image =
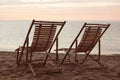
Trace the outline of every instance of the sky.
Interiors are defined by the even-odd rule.
[[[0,20],[29,20],[33,19],[46,20],[120,20],[120,0],[0,0]]]

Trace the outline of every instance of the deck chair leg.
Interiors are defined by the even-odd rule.
[[[77,57],[77,52],[75,52],[75,62],[78,62]]]
[[[56,64],[60,63],[59,62],[59,58],[58,51],[58,36],[56,39]]]
[[[103,66],[100,61],[96,60],[95,58],[90,55],[88,54],[90,53],[85,53],[87,54],[84,59],[82,63],[80,64],[83,64],[86,60],[88,56],[91,58],[102,67],[104,68],[104,64]]]
[[[95,58],[90,55],[88,56],[91,58],[102,67],[104,68],[104,64],[103,66],[100,61],[96,60]]]
[[[18,66],[18,61],[19,55],[19,51],[17,51],[16,63]]]
[[[75,51],[75,62],[78,62],[77,57],[77,51]],[[75,50],[77,50],[78,42],[78,40],[76,38]]]
[[[48,58],[49,57],[55,64],[54,59],[48,52],[47,54],[44,61],[44,67],[46,63],[46,62]]]
[[[47,54],[44,61],[44,66],[45,66],[48,56]]]
[[[71,63],[70,58],[70,54],[68,54],[69,63],[70,61]]]
[[[36,73],[35,73],[33,68],[30,63],[28,64],[34,76],[36,76]]]
[[[98,61],[100,61],[101,55],[101,41],[99,39],[98,48]]]
[[[28,50],[29,42],[29,38],[28,36],[27,40],[26,44],[27,42],[26,46],[27,44],[26,55],[26,62],[27,64],[29,55]]]
[[[86,55],[84,59],[81,64],[83,65],[88,57],[90,52],[86,53]]]
[[[26,64],[28,61],[28,52],[26,52]]]
[[[61,62],[61,66],[62,65],[66,57],[67,57],[68,53],[67,52]]]
[[[23,55],[22,51],[21,53],[19,53],[18,61],[17,64],[18,62],[17,66],[19,66],[21,61],[21,59]]]
[[[33,53],[31,51],[30,56],[30,63],[32,60]]]

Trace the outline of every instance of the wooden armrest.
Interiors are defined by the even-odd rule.
[[[16,51],[20,51],[21,48],[22,50],[22,46],[18,46],[20,47],[14,50]]]
[[[18,46],[20,47],[14,50],[17,51],[17,52],[22,50],[23,47],[22,46]],[[24,49],[25,51],[27,48],[26,46]],[[28,47],[28,49],[29,51],[30,47]]]

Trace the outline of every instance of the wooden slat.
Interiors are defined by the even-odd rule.
[[[42,39],[38,41],[38,43],[47,42],[48,40],[46,39]],[[49,39],[50,42],[51,41],[54,39]]]
[[[39,52],[39,48],[42,48],[40,50],[44,50],[48,49],[48,48],[51,44],[55,35],[56,29],[56,27],[60,26],[60,27],[64,25],[64,22],[59,22],[61,23],[57,22],[54,22],[50,21],[46,22],[48,21],[36,21],[35,20],[34,25],[36,25],[34,34],[33,39],[32,45],[30,46],[33,46],[33,48],[36,42],[37,41],[36,47],[38,48],[34,50],[38,50]],[[41,27],[40,33],[38,33],[39,31],[39,27]],[[38,39],[38,42],[37,40]]]
[[[47,31],[41,31],[40,34],[47,34],[51,31],[49,30],[45,30]],[[38,33],[38,31],[36,31],[35,34],[36,36]],[[55,30],[51,30],[54,32],[55,32]]]
[[[49,37],[39,37],[39,38],[38,42],[42,41],[44,39],[45,42],[48,38]],[[37,37],[32,38],[36,41]],[[52,37],[49,39],[52,40],[54,38]]]
[[[37,41],[36,48],[37,46],[37,49],[34,50],[38,50],[40,48],[40,50],[45,50],[45,46],[47,50],[53,40],[56,30],[56,26],[50,25],[49,27],[48,25],[46,26],[41,25],[43,26],[37,26],[36,25],[35,30],[33,38],[33,41],[31,46],[34,47],[36,42]],[[40,29],[40,33],[38,33],[39,31],[39,27],[42,27]],[[50,36],[50,31],[52,31],[51,35]],[[52,27],[52,28],[51,29],[51,27]],[[38,39],[38,42],[37,40]],[[49,40],[48,41],[48,39],[49,39]],[[39,48],[38,48],[38,47],[39,47]]]
[[[49,30],[45,30],[44,32],[42,29],[41,34],[44,33],[49,33]],[[57,30],[52,30],[53,32],[51,33],[53,33]],[[37,33],[36,31],[35,33]]]
[[[41,31],[49,31],[50,29],[51,28],[41,28]],[[40,28],[36,28],[35,31],[38,31],[39,29]],[[55,28],[51,29],[54,30],[57,28]]]
[[[79,46],[81,47],[81,45],[84,46],[90,46],[88,45],[92,46],[90,45],[95,41],[88,41],[84,42],[84,40],[82,43],[81,41]]]
[[[48,35],[50,31],[50,29],[41,29],[40,35],[41,35],[44,34],[42,35],[47,34]],[[54,36],[56,29],[56,28],[54,29],[52,29],[52,33]],[[38,35],[38,30],[36,30],[34,34],[34,35]]]
[[[82,40],[89,39],[94,39],[100,37],[100,35],[95,35],[91,36],[93,35],[89,35],[87,36],[83,36]]]
[[[52,27],[52,29],[56,29],[56,26],[49,26],[50,27],[46,26],[47,27],[39,26],[43,29],[50,29]],[[39,29],[39,27],[34,27],[37,29],[35,30]]]
[[[87,34],[89,35],[84,35],[83,38],[93,38],[101,36],[98,34],[99,35],[91,34]]]
[[[35,21],[34,24],[39,25],[37,24],[48,25],[63,25],[64,22],[59,22],[47,21]]]
[[[85,41],[97,39],[101,36],[99,35],[92,35],[94,36],[90,35],[89,36],[85,36],[80,40],[82,41],[86,40]]]
[[[87,51],[96,44],[96,39],[97,41],[100,36],[102,29],[101,29],[97,27],[98,28],[94,27],[96,28],[91,27],[93,28],[90,27],[88,28],[86,28],[80,43],[78,47],[78,51],[84,51],[88,50]],[[84,49],[85,47],[86,49]],[[84,50],[82,50],[82,49],[83,49]]]
[[[40,44],[35,48],[35,52],[37,49],[37,51],[46,50],[49,48],[50,44],[49,43],[47,48],[45,48],[45,45],[47,44]],[[30,46],[33,47],[35,46]]]
[[[90,24],[88,23],[84,26],[89,26],[89,27],[94,26],[98,27],[97,26],[103,27],[101,26],[106,26],[107,28],[108,24]]]
[[[39,38],[39,41],[38,42],[44,41],[48,41],[47,39],[49,38]],[[54,39],[50,38],[49,41],[50,41]],[[34,37],[35,40],[32,41],[35,42],[36,41],[36,37],[35,39]]]
[[[88,28],[84,30],[86,31],[84,32],[95,32],[99,30],[98,29],[100,30],[98,31],[103,30],[98,28]]]
[[[42,35],[45,36],[49,35],[49,33],[48,33],[40,33],[41,37]],[[38,33],[33,34],[36,36],[38,35],[39,37]],[[54,35],[54,33],[51,34]]]
[[[84,42],[90,41],[91,41],[91,42],[96,40],[100,37],[96,38],[88,38],[80,41],[86,41]]]
[[[39,41],[37,45],[44,44],[42,45],[46,44],[47,41],[41,41],[40,43]],[[53,42],[51,41],[47,42],[49,43]],[[36,42],[33,42],[33,46],[35,43]]]
[[[34,35],[39,35],[37,34],[41,35],[48,34],[49,36],[49,31],[47,32],[48,31],[44,32],[41,32],[40,34],[36,32],[35,31]],[[54,30],[53,33],[50,34],[53,34],[54,36],[55,32]]]
[[[44,25],[42,24],[38,26],[35,26],[35,28],[40,28],[38,27],[45,28],[52,28],[50,27],[56,28],[58,26],[52,25]]]
[[[42,38],[48,38],[50,36],[46,35],[42,35],[38,36],[36,35],[35,34],[34,39],[39,38],[39,39]],[[55,36],[53,35],[49,38],[53,38]]]
[[[48,40],[48,38],[44,37],[41,37],[41,39],[40,37],[38,42],[44,41],[48,41],[47,38]],[[50,41],[54,39],[53,38],[49,38],[49,39],[49,41]],[[33,42],[36,41],[37,38],[34,38]]]
[[[40,25],[38,26],[34,26],[37,28],[41,27],[44,28],[50,28],[51,26],[54,27],[58,27],[51,24],[52,25],[43,25],[42,23],[40,27]]]

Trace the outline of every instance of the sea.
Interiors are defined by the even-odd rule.
[[[101,53],[105,55],[114,54],[120,54],[120,21],[66,21],[66,23],[62,31],[59,36],[59,48],[69,48],[69,47],[76,36],[82,27],[85,22],[90,23],[96,23],[100,24],[102,23],[107,24],[111,24],[110,26],[103,36],[102,35],[101,42]],[[29,28],[32,21],[30,20],[6,20],[8,21],[1,20],[0,23],[0,51],[15,51],[16,47],[17,49],[18,47],[23,45],[25,38],[27,34]],[[96,47],[92,50],[93,54],[97,54],[98,52],[98,47],[96,44]],[[33,32],[32,30],[30,38],[30,43],[32,42],[32,38]],[[55,44],[53,48],[52,50],[56,49],[55,48]]]

